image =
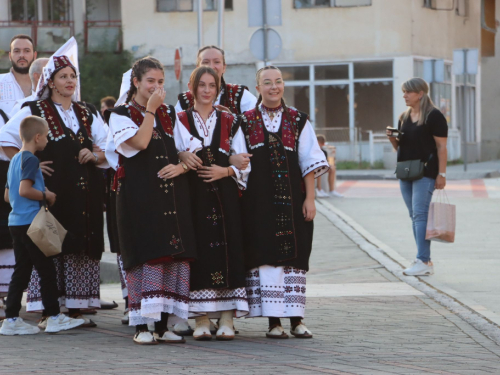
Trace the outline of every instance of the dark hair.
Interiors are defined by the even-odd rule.
[[[116,103],[116,99],[112,96],[107,96],[103,98],[99,101],[102,103],[104,102],[107,107],[110,108],[114,107]]]
[[[197,59],[196,66],[199,67],[201,62],[201,60],[200,56],[203,51],[210,49],[214,49],[220,52],[222,56],[224,66],[226,63],[225,58],[225,54],[224,50],[214,45],[209,45],[199,49],[199,50],[197,54]],[[223,88],[225,89],[226,88],[226,84],[222,73],[220,80],[220,87],[218,91],[219,93]],[[226,102],[227,96],[227,90],[225,90],[220,99],[221,104]]]
[[[192,93],[196,101],[196,97],[197,91],[201,77],[205,74],[209,74],[213,76],[216,84],[216,94],[217,96],[220,91],[220,86],[217,73],[211,68],[207,66],[202,66],[197,68],[191,73],[189,82],[191,85]]]
[[[40,117],[31,115],[23,119],[20,124],[20,135],[23,142],[29,142],[38,134],[42,134],[44,130],[48,128],[48,124],[45,119]]]
[[[51,75],[49,79],[54,85],[54,79],[56,74],[62,70],[68,67],[72,68],[72,69],[77,77],[78,75],[78,74],[75,67],[73,65],[69,65],[54,71]],[[47,86],[43,89],[44,92],[46,88],[47,89],[49,90],[49,98],[53,96],[52,95],[53,90],[47,82]]]
[[[11,40],[9,46],[9,48],[16,39],[26,39],[30,41],[34,50],[34,44],[33,40],[30,36],[23,34],[17,34],[19,35],[15,35]]]
[[[132,71],[130,81],[130,88],[128,92],[126,102],[128,103],[137,92],[137,89],[133,81],[135,77],[140,82],[142,79],[143,75],[152,69],[156,69],[160,70],[164,73],[164,68],[160,61],[153,57],[149,56],[143,58],[136,61],[132,67]]]

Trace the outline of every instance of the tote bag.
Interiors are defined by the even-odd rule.
[[[453,243],[455,239],[456,215],[456,206],[449,203],[446,193],[442,190],[438,190],[436,197],[436,201],[430,203],[425,239],[428,240],[449,243]],[[448,203],[444,202],[445,199]]]
[[[27,234],[35,244],[44,254],[47,257],[53,256],[61,253],[62,249],[62,244],[67,232],[57,220],[50,212],[45,201],[43,201],[42,206],[34,219],[27,232]]]

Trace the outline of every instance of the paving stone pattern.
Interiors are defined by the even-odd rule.
[[[123,309],[123,304],[116,310],[101,311],[93,317],[99,327],[91,329],[77,329],[54,335],[42,334],[22,337],[0,337],[0,374],[243,374],[475,374],[500,374],[500,347],[459,318],[427,297],[403,296],[375,297],[308,298],[305,324],[314,332],[314,340],[303,340],[292,338],[285,340],[270,340],[265,338],[267,321],[263,319],[241,319],[235,322],[240,333],[233,342],[198,342],[189,337],[184,345],[138,346],[132,340],[134,328],[119,324]],[[398,281],[363,252],[322,216],[315,221],[316,229],[309,283],[318,284],[388,282]],[[22,313],[24,319],[35,322],[39,315]],[[284,327],[288,330],[290,324],[283,319]]]

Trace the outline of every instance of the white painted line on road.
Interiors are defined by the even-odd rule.
[[[371,234],[347,215],[324,200],[316,200],[317,211],[322,214],[334,225],[371,257],[380,263],[390,272],[403,281],[425,294],[453,312],[480,332],[489,337],[498,344],[500,344],[500,316],[471,300],[464,298],[461,294],[446,286],[434,282],[431,284],[424,279],[426,278],[403,276],[402,271],[409,262],[394,250]]]
[[[384,282],[380,283],[357,283],[335,284],[307,284],[306,289],[306,297],[363,297],[396,296],[423,296],[423,293],[403,282]]]

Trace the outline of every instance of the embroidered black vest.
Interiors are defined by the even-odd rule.
[[[207,184],[197,175],[196,171],[189,171],[188,175],[190,179],[191,193],[191,199],[193,206],[193,219],[197,238],[198,260],[192,264],[191,273],[191,290],[229,288],[233,289],[245,286],[245,274],[242,241],[241,224],[238,189],[236,182],[229,176]],[[229,167],[229,153],[231,140],[239,125],[239,117],[233,115],[226,112],[217,111],[217,122],[214,130],[211,145],[205,145],[197,155],[202,159],[205,166],[216,165],[223,167]],[[191,108],[186,112],[179,113],[179,120],[190,132],[192,136],[202,140],[195,125]]]
[[[242,211],[246,270],[264,265],[283,266],[293,266],[307,271],[312,242],[313,224],[305,221],[302,212],[302,207],[305,197],[305,192],[298,157],[298,141],[308,115],[289,107],[282,115],[282,122],[278,133],[271,133],[266,129],[260,111],[256,109],[245,112],[242,123],[242,129],[245,134],[249,152],[253,155],[251,159],[252,169],[242,199]]]
[[[189,185],[187,175],[181,175],[173,179],[159,179],[156,173],[169,164],[179,164],[173,133],[176,115],[173,106],[160,105],[155,116],[157,126],[153,130],[151,139],[146,149],[129,158],[120,155],[120,166],[116,173],[116,210],[118,234],[120,248],[125,270],[148,262],[182,260],[192,260],[196,258],[196,244],[191,215],[191,204],[189,194]],[[144,117],[141,112],[133,106],[126,104],[108,110],[106,114],[108,121],[111,112],[131,119],[137,126],[141,127]],[[114,131],[111,122],[109,131]]]
[[[45,149],[37,154],[41,161],[52,161],[51,167],[54,171],[51,176],[44,176],[47,188],[57,194],[56,203],[50,209],[53,214],[68,232],[63,245],[63,253],[70,253],[85,254],[95,259],[100,259],[104,249],[103,226],[103,196],[104,184],[103,175],[93,163],[80,164],[78,160],[79,153],[84,147],[92,151],[93,145],[91,134],[91,129],[93,122],[93,117],[86,107],[74,102],[73,108],[80,126],[76,134],[72,130],[65,126],[52,100],[48,99],[24,103],[24,106],[29,106],[33,115],[42,117],[48,122],[49,128],[48,143]]]

